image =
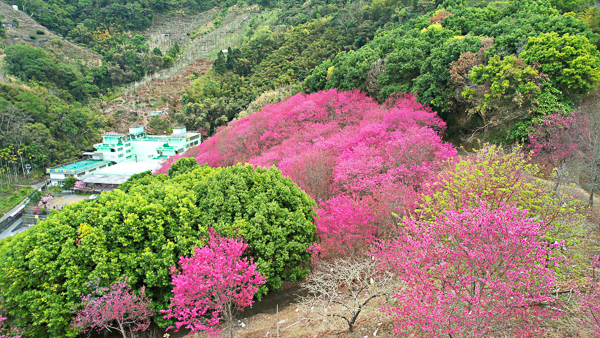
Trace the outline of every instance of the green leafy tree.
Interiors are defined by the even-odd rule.
[[[199,167],[199,165],[194,158],[185,157],[178,160],[169,168],[168,173],[169,176],[172,177],[178,176],[192,171]]]
[[[551,242],[565,240],[569,246],[577,242],[579,233],[578,224],[574,219],[573,212],[576,205],[575,201],[565,196],[561,199],[555,195],[553,186],[538,178],[540,172],[538,167],[530,163],[530,158],[522,153],[519,146],[508,152],[494,145],[487,145],[471,156],[465,158],[458,162],[450,164],[446,170],[440,173],[438,179],[432,182],[421,196],[420,211],[425,219],[433,219],[445,210],[453,210],[460,211],[467,207],[477,207],[484,203],[490,208],[501,208],[504,204],[513,205],[523,210],[528,210],[529,217],[537,217],[553,224],[552,231],[546,234],[547,240]]]
[[[198,208],[203,211],[197,220],[199,224],[212,224],[219,233],[243,238],[248,243],[250,252],[254,252],[254,262],[258,264],[259,270],[267,279],[267,284],[260,289],[279,290],[285,280],[299,281],[306,277],[310,255],[305,251],[314,239],[313,208],[316,203],[288,178],[284,178],[279,171],[273,167],[267,170],[241,164],[220,171],[197,184],[194,188],[198,201]]]
[[[5,39],[6,37],[6,28],[2,25],[0,25],[0,38]],[[5,16],[0,15],[0,21],[2,21],[4,17]]]
[[[74,188],[76,181],[77,183],[77,178],[73,177],[67,177],[63,182],[62,190],[71,190]]]
[[[543,73],[547,74],[556,87],[574,93],[585,93],[596,86],[600,81],[600,54],[594,45],[589,42],[588,37],[566,34],[561,36],[555,32],[541,34],[537,37],[530,38],[523,52],[520,57],[530,64],[537,62],[541,64],[540,69]]]
[[[226,58],[223,52],[220,50],[217,55],[217,58],[214,63],[213,66],[214,71],[218,73],[219,74],[223,74],[227,71],[226,64]]]
[[[498,124],[521,120],[531,112],[538,96],[542,92],[542,88],[548,77],[532,66],[527,65],[523,60],[514,56],[508,56],[503,59],[496,55],[489,60],[487,65],[476,66],[471,70],[470,79],[473,83],[481,85],[475,89],[469,88],[463,91],[462,95],[475,102],[476,110],[483,117],[485,126]]]

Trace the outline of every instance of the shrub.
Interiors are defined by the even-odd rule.
[[[45,33],[46,32],[40,29],[37,29],[36,32],[37,35],[44,35]]]

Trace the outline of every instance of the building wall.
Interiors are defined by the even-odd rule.
[[[131,159],[135,160],[137,154],[138,161],[144,161],[150,158],[154,158],[158,156],[157,150],[156,149],[164,143],[157,141],[153,141],[134,140],[130,141],[131,145],[131,155],[132,155]]]

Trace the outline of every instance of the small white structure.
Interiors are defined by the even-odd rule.
[[[12,5],[13,10],[18,11],[19,10],[17,5]]]
[[[163,111],[150,111],[148,115],[152,117],[157,116],[161,116],[165,115],[165,112]]]

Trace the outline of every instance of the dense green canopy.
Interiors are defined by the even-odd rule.
[[[563,15],[547,0],[527,0],[481,3],[472,7],[467,0],[447,0],[435,11],[407,21],[395,29],[380,32],[372,41],[356,51],[343,52],[317,66],[303,83],[310,92],[331,88],[345,89],[360,88],[381,101],[401,92],[414,92],[420,102],[431,105],[449,125],[451,131],[470,131],[481,126],[499,131],[501,136],[497,141],[522,137],[524,128],[519,128],[536,116],[562,109],[569,109],[575,95],[585,93],[599,83],[598,70],[600,60],[595,44],[598,38],[584,20],[580,20],[572,13]],[[490,68],[509,90],[498,88],[498,81],[475,74],[475,70]],[[503,116],[500,122],[489,128],[490,116]],[[518,75],[528,67],[530,76],[539,76],[535,79]],[[494,64],[503,64],[505,74],[499,74]],[[518,112],[510,117],[503,113],[505,109]],[[505,102],[518,102],[508,108]],[[501,96],[504,100],[491,101]]]

